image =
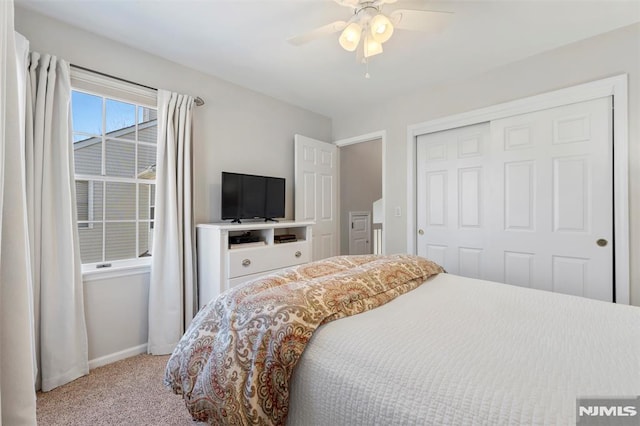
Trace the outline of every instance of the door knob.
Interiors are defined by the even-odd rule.
[[[601,247],[605,247],[608,243],[609,242],[605,239],[598,239],[596,243],[597,243],[597,245]]]
[[[419,235],[424,235],[424,231],[423,229],[419,229],[418,232]]]

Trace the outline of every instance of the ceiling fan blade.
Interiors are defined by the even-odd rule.
[[[445,28],[453,14],[452,12],[442,12],[404,9],[396,9],[390,15],[390,20],[396,28],[401,29],[434,33],[440,32]]]
[[[346,26],[348,22],[342,21],[335,21],[335,22],[325,25],[300,35],[289,38],[287,41],[293,45],[298,46],[309,42],[321,37],[335,33],[343,30]]]
[[[336,3],[342,6],[344,6],[354,8],[358,7],[358,6],[360,2],[359,0],[334,0]]]

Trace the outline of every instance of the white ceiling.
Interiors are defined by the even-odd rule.
[[[384,46],[384,53],[372,58],[369,65],[370,79],[364,79],[365,66],[356,62],[354,53],[345,52],[337,42],[338,34],[298,47],[291,46],[285,39],[333,21],[348,19],[352,12],[330,0],[158,0],[154,1],[114,0],[16,0],[17,4],[106,37],[330,117],[360,107],[362,103],[377,102],[409,92],[416,88],[468,77],[529,56],[640,21],[640,1],[592,1],[506,0],[446,1],[400,0],[393,7],[455,12],[451,23],[442,33],[435,35],[398,30]]]

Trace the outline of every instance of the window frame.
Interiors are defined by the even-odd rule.
[[[151,197],[152,186],[156,186],[156,179],[139,178],[138,163],[139,146],[153,147],[157,151],[157,143],[138,140],[139,128],[139,116],[141,108],[149,108],[157,111],[157,91],[114,79],[82,69],[71,67],[71,90],[102,98],[102,134],[98,135],[82,132],[73,132],[73,135],[84,135],[88,137],[101,137],[101,166],[100,175],[76,174],[74,169],[74,181],[88,181],[88,220],[78,221],[78,229],[92,229],[95,223],[102,224],[102,259],[106,258],[106,228],[108,223],[134,223],[136,228],[135,233],[135,251],[139,251],[141,226],[145,226],[149,229],[154,229],[155,218],[151,218],[151,210],[156,204],[149,198],[149,210],[147,219],[140,219],[140,192],[146,185]],[[83,276],[102,279],[111,276],[148,271],[151,263],[151,256],[140,257],[138,252],[137,257],[114,260],[106,260],[82,264]],[[135,185],[135,220],[115,220],[107,219],[106,187],[108,182],[130,183]],[[109,137],[106,131],[106,103],[108,99],[135,105],[135,132],[136,136],[133,140],[115,137]],[[125,142],[134,146],[134,177],[106,176],[106,157],[107,141]],[[94,220],[94,185],[99,182],[102,186],[102,220]],[[87,227],[82,228],[83,223]]]

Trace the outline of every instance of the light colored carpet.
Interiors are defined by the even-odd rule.
[[[90,374],[49,392],[37,394],[37,419],[39,425],[89,425],[93,426],[112,425],[195,425],[201,424],[192,421],[182,399],[163,386],[162,379],[168,356],[139,355],[115,363],[91,370]]]

